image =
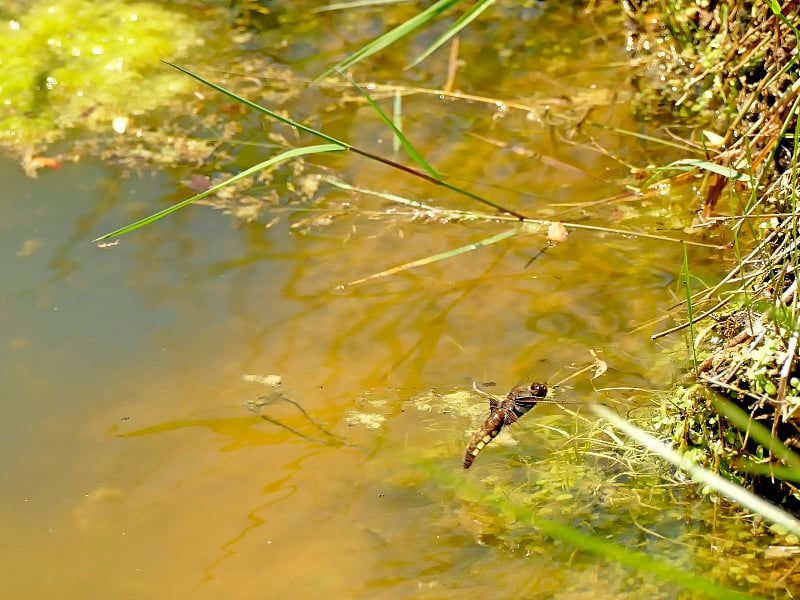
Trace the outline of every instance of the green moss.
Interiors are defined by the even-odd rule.
[[[93,3],[82,0],[50,0],[46,2],[34,2],[26,13],[5,18],[0,25],[0,44],[4,50],[0,58],[0,141],[13,144],[53,141],[63,136],[66,130],[79,125],[92,130],[111,131],[113,118],[138,114],[161,105],[176,94],[188,90],[189,81],[168,71],[158,60],[178,57],[203,41],[193,24],[184,16],[153,4],[124,2],[117,0]]]

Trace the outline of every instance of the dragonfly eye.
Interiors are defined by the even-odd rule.
[[[547,395],[548,389],[546,384],[541,383],[537,382],[533,382],[530,387],[530,390],[533,396],[537,398],[543,398]]]

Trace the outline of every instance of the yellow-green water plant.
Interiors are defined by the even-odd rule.
[[[592,554],[602,559],[622,565],[637,572],[650,573],[665,583],[672,583],[701,594],[701,597],[727,599],[752,599],[754,596],[721,584],[661,557],[648,555],[644,552],[632,549],[599,535],[593,535],[566,523],[537,515],[531,507],[517,502],[501,493],[484,499],[492,509],[503,513],[505,519],[513,519],[519,524],[537,531],[541,535],[561,541],[578,550]],[[430,470],[429,475],[442,482],[460,490],[461,494],[483,495],[482,490],[474,484],[443,470]]]
[[[367,44],[324,72],[317,80],[323,79],[334,72],[350,68],[359,62],[395,43],[421,28],[426,26],[458,4],[468,4],[463,0],[439,0],[432,5],[388,32],[380,36]],[[452,25],[419,57],[412,64],[417,64],[454,36],[470,23],[496,0],[478,0]]]
[[[24,12],[8,14],[0,25],[0,142],[19,148],[30,144],[47,143],[61,138],[67,130],[79,126],[88,130],[110,132],[121,129],[124,120],[172,101],[176,95],[191,88],[191,81],[159,69],[158,59],[183,57],[191,48],[203,43],[195,23],[185,16],[158,3],[116,1],[90,2],[83,0],[34,0]]]

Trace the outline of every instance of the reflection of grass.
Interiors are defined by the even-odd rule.
[[[0,60],[0,140],[16,144],[49,141],[59,138],[66,129],[79,125],[94,130],[111,131],[114,116],[129,116],[154,108],[171,99],[180,88],[188,88],[187,81],[167,72],[157,73],[159,59],[182,54],[202,41],[192,23],[182,15],[165,9],[154,3],[134,3],[117,0],[90,3],[83,0],[34,1],[26,13],[10,15],[0,28],[0,44],[3,50]]]

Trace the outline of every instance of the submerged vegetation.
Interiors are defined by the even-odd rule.
[[[384,397],[363,400],[358,411],[351,414],[349,424],[362,444],[389,447],[392,466],[380,462],[373,468],[389,470],[389,479],[399,490],[411,489],[432,499],[439,507],[436,528],[444,535],[456,534],[479,546],[501,549],[516,557],[531,557],[549,567],[567,561],[577,573],[567,581],[552,581],[560,591],[577,591],[587,584],[595,556],[618,562],[619,569],[603,569],[604,590],[614,598],[675,598],[676,589],[663,584],[668,581],[715,598],[752,597],[735,591],[742,588],[761,597],[781,597],[780,592],[800,585],[790,549],[799,537],[777,526],[770,529],[713,502],[678,469],[622,439],[614,425],[577,408],[520,420],[510,431],[504,430],[481,457],[469,482],[446,466],[453,457],[452,446],[466,446],[472,426],[484,416],[485,406],[468,390],[456,390],[443,394],[424,392],[405,403],[407,410],[399,419],[430,424],[415,435],[413,446],[427,449],[411,457],[407,433],[395,434],[385,426],[394,406]],[[435,427],[437,413],[454,416],[467,427],[463,432],[443,431]],[[531,456],[531,443],[520,443],[521,436],[538,440]],[[639,575],[632,579],[622,565],[639,569]],[[699,571],[711,576],[719,584],[693,574]],[[397,454],[409,457],[399,465],[394,463]],[[638,400],[655,403],[657,393]],[[760,560],[763,572],[753,566]],[[507,465],[498,469],[490,463]]]

